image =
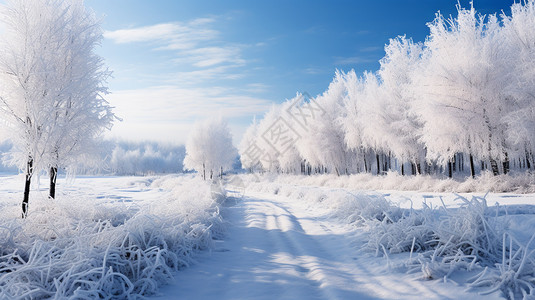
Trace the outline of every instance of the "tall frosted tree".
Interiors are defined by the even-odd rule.
[[[343,103],[347,93],[345,81],[345,73],[336,70],[335,76],[328,88],[323,94],[318,96],[313,100],[321,109],[314,118],[311,118],[303,136],[297,143],[297,148],[302,157],[318,167],[325,167],[338,175],[349,173],[353,167],[352,160],[354,154],[346,148],[344,137],[344,132],[341,125],[340,116],[344,114]]]
[[[232,143],[232,137],[227,122],[220,118],[219,119],[209,120],[195,124],[195,126],[186,143],[186,155],[184,159],[184,169],[195,170],[201,174],[205,180],[208,171],[212,180],[214,172],[221,171],[220,175],[226,170],[230,170],[238,154],[236,149]]]
[[[55,181],[58,167],[65,167],[86,161],[87,156],[91,154],[92,144],[105,128],[110,128],[114,118],[111,108],[102,96],[108,92],[104,84],[110,73],[104,69],[102,59],[94,53],[94,49],[98,44],[102,35],[99,25],[92,13],[85,9],[82,0],[39,0],[33,1],[9,0],[1,9],[2,21],[5,25],[5,33],[0,46],[0,74],[1,78],[0,97],[0,112],[3,120],[8,124],[14,145],[10,161],[25,170],[26,178],[22,208],[24,217],[27,213],[31,178],[37,172],[48,168],[51,179],[50,197],[55,197]]]
[[[238,149],[242,166],[245,169],[249,169],[252,173],[255,169],[260,167],[259,162],[253,155],[249,153],[256,145],[256,143],[258,132],[258,123],[255,117],[252,123],[246,130],[238,147]]]
[[[421,55],[423,51],[422,45],[413,43],[412,40],[403,37],[399,37],[395,39],[391,39],[389,44],[385,48],[386,56],[380,61],[381,67],[377,74],[381,80],[381,87],[383,91],[383,100],[382,107],[376,108],[383,112],[382,117],[382,122],[386,128],[386,132],[382,136],[387,138],[385,142],[387,150],[403,163],[407,161],[412,163],[418,173],[421,173],[420,164],[420,160],[425,157],[425,147],[419,140],[419,133],[422,126],[416,115],[411,108],[414,101],[414,95],[411,88],[413,84],[412,77],[413,72],[417,67],[421,61]]]
[[[458,17],[446,19],[439,13],[434,21],[429,24],[431,33],[425,44],[427,48],[423,56],[422,68],[416,73],[415,86],[418,96],[415,108],[423,124],[422,139],[427,147],[429,157],[444,162],[450,161],[456,153],[463,152],[490,163],[494,175],[499,173],[497,161],[507,158],[504,135],[505,129],[502,119],[510,107],[505,102],[503,72],[500,61],[504,54],[501,50],[500,33],[501,28],[495,15],[486,16],[478,15],[473,7],[469,9],[458,8]]]
[[[535,62],[535,1],[528,1],[524,3],[516,3],[511,6],[511,16],[503,15],[503,39],[502,44],[506,47],[507,54],[501,57],[506,60],[503,64],[509,67],[503,75],[503,80],[506,84],[506,91],[509,96],[508,101],[513,110],[503,119],[508,125],[508,131],[505,133],[509,143],[514,146],[518,156],[524,158],[527,168],[531,168],[533,162],[533,154],[535,150]]]

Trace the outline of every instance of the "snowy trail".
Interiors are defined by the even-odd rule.
[[[478,294],[463,292],[464,288],[453,285],[412,279],[405,274],[381,272],[386,264],[383,258],[377,259],[369,254],[357,253],[354,239],[350,238],[348,229],[327,219],[324,212],[307,208],[287,198],[264,194],[253,194],[232,202],[223,214],[230,223],[229,230],[224,241],[217,241],[216,248],[212,253],[202,253],[198,258],[199,263],[176,273],[174,282],[170,285],[163,287],[157,299],[411,299],[418,297],[429,299],[450,299],[452,295],[469,295],[470,299],[478,299]]]

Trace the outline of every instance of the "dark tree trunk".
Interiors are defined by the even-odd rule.
[[[376,159],[377,171],[377,175],[380,175],[380,161],[379,154],[376,154]]]
[[[495,159],[491,158],[490,159],[490,163],[493,174],[495,176],[499,175],[499,171],[497,161]]]
[[[51,199],[55,199],[56,188],[57,174],[58,168],[56,167],[51,167],[49,173],[50,181],[49,196]]]
[[[364,162],[364,167],[365,173],[368,173],[368,167],[365,153],[363,158]]]
[[[416,162],[416,166],[417,174],[420,175],[422,174],[421,170],[421,166],[420,162]]]
[[[404,168],[404,164],[402,161],[401,168],[401,175],[404,176],[405,175]]]
[[[203,163],[203,180],[206,180],[206,172],[205,163]]]
[[[27,163],[27,167],[25,180],[25,184],[24,195],[22,205],[22,218],[26,218],[27,216],[28,211],[29,195],[31,182],[31,178],[33,174],[33,158],[29,156]]]
[[[503,173],[506,174],[509,172],[510,168],[510,163],[509,159],[508,154],[506,151],[504,154],[504,160],[502,164],[503,166]]]
[[[526,158],[526,163],[527,169],[531,169],[531,165],[529,157],[529,154],[527,150],[526,150],[525,154]]]
[[[472,178],[475,178],[475,170],[473,156],[470,152],[469,156],[470,164],[470,169]]]
[[[450,160],[448,163],[448,177],[451,178],[452,178],[453,172],[452,162]]]

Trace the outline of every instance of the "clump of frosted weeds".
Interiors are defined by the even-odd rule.
[[[481,293],[486,295],[500,290],[508,299],[517,299],[534,295],[535,285],[535,251],[532,246],[534,235],[527,245],[523,245],[506,232],[505,224],[498,217],[498,208],[493,213],[488,208],[485,197],[472,197],[471,201],[459,195],[457,199],[463,203],[458,209],[448,209],[445,205],[438,209],[432,209],[426,206],[421,211],[410,210],[397,220],[369,221],[369,240],[366,247],[386,256],[391,253],[410,252],[410,257],[406,264],[410,272],[421,272],[424,279],[442,279],[447,282],[451,274],[458,270],[473,270],[477,267],[485,269],[470,281],[469,287],[489,287],[490,289]]]
[[[43,299],[54,298],[89,299],[133,299],[156,293],[158,287],[172,278],[172,271],[189,264],[195,251],[211,247],[214,234],[220,235],[223,231],[222,219],[219,214],[219,207],[224,199],[224,193],[221,188],[197,179],[168,177],[153,184],[152,188],[163,188],[165,197],[136,206],[102,203],[95,203],[95,198],[84,201],[75,201],[71,199],[57,199],[52,206],[49,200],[33,201],[33,212],[26,220],[2,218],[0,225],[0,299]],[[114,219],[111,215],[119,215],[122,220]]]
[[[485,286],[492,287],[487,291],[481,294],[489,294],[499,290],[509,299],[535,299],[535,249],[532,249],[535,237],[535,233],[526,245],[524,245],[518,241],[511,235],[504,233],[502,244],[502,254],[501,261],[496,264],[496,269],[492,269],[486,268],[471,280],[470,287],[480,287]]]

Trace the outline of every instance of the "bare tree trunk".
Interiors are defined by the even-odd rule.
[[[57,174],[58,168],[56,167],[51,167],[49,173],[50,181],[49,196],[51,199],[55,199],[56,185],[57,178]]]
[[[33,158],[29,156],[27,163],[27,167],[25,180],[25,184],[24,195],[22,205],[22,218],[26,218],[27,217],[28,209],[29,195],[31,182],[31,178],[33,174]]]
[[[405,175],[404,168],[404,164],[402,161],[401,166],[401,175],[404,176]]]
[[[526,159],[526,163],[527,169],[531,169],[531,165],[529,157],[529,154],[527,150],[525,152]]]
[[[451,178],[452,178],[453,172],[452,167],[452,163],[450,160],[448,163],[448,177]]]
[[[469,156],[470,164],[470,169],[472,178],[475,178],[475,170],[473,156],[470,152]]]
[[[499,175],[499,171],[497,161],[495,159],[491,158],[490,159],[490,163],[493,174],[495,176]]]
[[[509,159],[508,154],[506,151],[504,154],[504,160],[502,164],[503,166],[503,173],[506,174],[509,172],[510,168],[510,163]]]
[[[205,163],[203,163],[203,180],[206,180],[206,172]]]
[[[380,163],[379,154],[376,153],[376,159],[377,171],[377,175],[380,175]]]

